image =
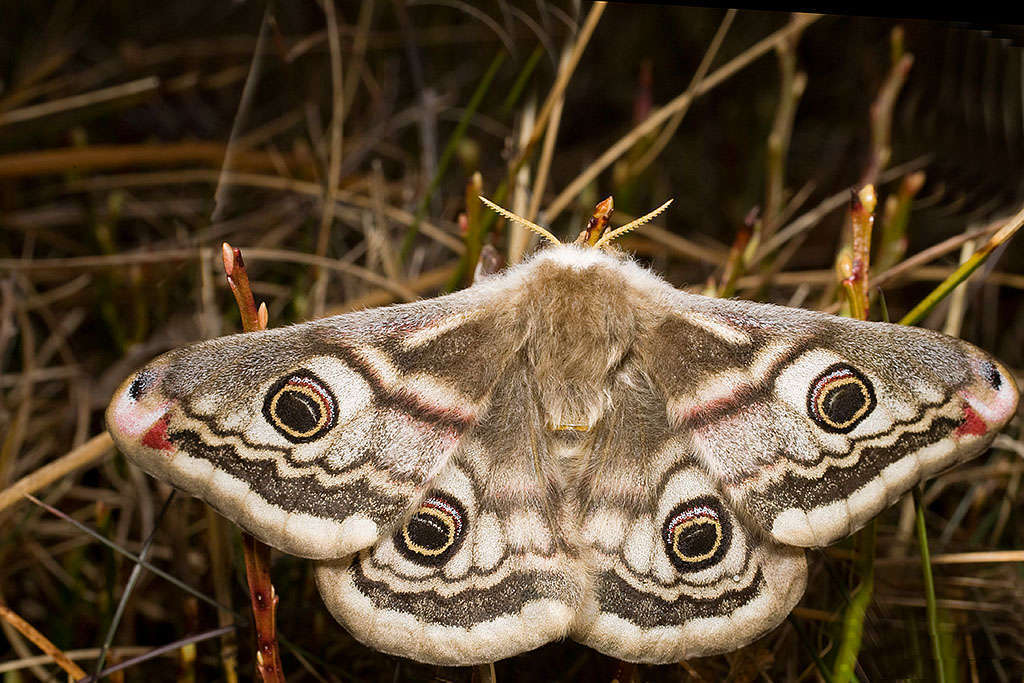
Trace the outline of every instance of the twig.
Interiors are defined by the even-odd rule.
[[[530,157],[533,148],[546,128],[555,109],[555,103],[561,98],[602,14],[607,2],[595,2],[574,41],[570,55],[562,64],[555,81],[534,123],[533,128],[527,141],[509,165],[506,179],[501,182],[494,192],[492,198],[499,205],[505,202],[509,189],[520,169]],[[488,235],[497,218],[494,214],[485,216],[481,231],[484,238]],[[462,258],[459,265],[460,273],[466,273],[475,263]]]
[[[920,485],[913,488],[913,495],[916,511],[916,525],[926,601],[926,610],[935,668],[936,680],[940,683],[945,681],[944,661],[939,633],[936,598],[927,537],[927,531],[924,518],[924,507],[921,500],[922,493]]]
[[[448,139],[430,182],[421,199],[405,236],[399,258],[404,259],[411,249],[415,237],[429,208],[431,198],[437,189],[464,135],[470,121],[482,102],[505,58],[505,52],[499,52],[495,56],[471,97],[455,129]],[[465,258],[472,258],[469,254]]]
[[[532,221],[536,214],[531,217],[531,205],[542,200],[538,195],[539,176],[531,181],[531,167],[525,163],[519,170],[513,180],[513,190],[511,198],[511,211]],[[509,263],[520,263],[526,251],[535,239],[535,232],[514,221],[508,221],[505,225],[505,252]],[[536,99],[531,94],[518,116],[518,134],[516,143],[519,147],[525,144],[534,124],[536,113]],[[557,135],[558,125],[556,120],[556,125],[548,127],[542,149],[542,157],[537,166],[541,167],[545,165],[544,155],[547,151],[552,137]],[[561,118],[562,105],[555,107],[554,116]],[[567,48],[563,53],[563,59],[567,58]]]
[[[344,83],[342,103],[352,103],[355,95],[365,63],[365,54],[368,41],[370,26],[375,11],[375,0],[363,0],[360,5],[355,36],[352,47],[352,56]],[[344,106],[342,116],[342,123],[353,108],[352,106]]]
[[[55,660],[47,654],[23,659],[10,660],[0,663],[0,674],[51,663]],[[86,648],[82,649],[63,651],[67,658],[72,660],[91,659],[97,657],[100,648]],[[111,653],[120,656],[136,655],[147,652],[149,648],[137,646],[129,646],[127,647],[117,647],[112,649]]]
[[[635,178],[658,156],[674,135],[688,110],[689,104],[675,112],[660,132],[657,138],[638,160],[629,167],[626,177]],[[719,49],[735,18],[737,10],[729,9],[724,16],[696,70],[687,89],[691,93],[699,86],[718,53]]]
[[[952,291],[958,285],[965,280],[979,267],[983,264],[994,250],[1009,240],[1024,224],[1024,207],[1015,216],[1010,219],[989,240],[916,306],[900,320],[900,324],[909,325],[916,324]]]
[[[283,683],[284,677],[276,631],[276,610],[278,598],[270,577],[270,548],[247,532],[242,533],[247,577],[256,634],[256,655],[257,669],[264,683]],[[225,242],[221,247],[227,280],[237,303],[244,331],[249,332],[265,329],[267,325],[267,310],[264,303],[257,310],[241,251]]]
[[[765,201],[760,230],[756,230],[754,249],[762,240],[770,237],[779,224],[779,214],[784,203],[786,161],[797,107],[806,86],[806,73],[797,70],[796,49],[803,31],[794,33],[786,40],[775,46],[781,78],[779,99],[772,128],[767,141],[767,159]]]
[[[94,683],[98,680],[111,674],[131,667],[175,650],[181,649],[195,643],[219,637],[236,629],[236,626],[228,626],[215,629],[166,644],[148,651],[144,654],[125,660],[100,672],[96,677],[85,677],[77,683]]]
[[[0,126],[17,123],[74,109],[134,96],[155,92],[160,87],[160,79],[154,75],[126,83],[22,108],[0,113]]]
[[[874,187],[867,184],[857,193],[852,196],[850,214],[852,229],[850,245],[841,250],[837,263],[837,269],[841,279],[841,284],[847,297],[851,317],[861,320],[866,320],[868,315],[869,267],[871,238],[876,202]]]
[[[0,258],[0,270],[21,271],[33,271],[49,269],[123,267],[127,265],[145,263],[160,263],[169,261],[198,259],[201,248],[187,248],[93,256],[45,259],[10,259]],[[414,292],[370,270],[339,260],[306,253],[277,249],[249,248],[245,251],[251,259],[306,264],[347,273],[394,292],[397,296],[412,301],[418,297]]]
[[[279,598],[270,580],[270,547],[243,531],[243,541],[247,578],[256,633],[256,656],[257,668],[264,683],[285,682],[276,631],[276,610]]]
[[[142,563],[146,560],[152,547],[152,543],[159,528],[159,523],[165,515],[169,506],[174,498],[176,489],[172,489],[157,516],[152,529],[145,540],[139,554],[139,562],[135,563],[112,618],[99,654],[97,658],[94,675],[98,677],[103,668],[107,654],[111,647],[119,625],[130,596],[140,577],[143,569]]]
[[[232,604],[230,552],[230,546],[228,542],[227,529],[230,523],[210,506],[204,506],[207,525],[208,546],[210,554],[211,576],[216,600],[233,609]],[[225,683],[238,683],[238,647],[236,634],[232,631],[224,636],[220,642],[220,657]],[[226,610],[218,610],[217,614],[218,626],[225,627],[231,625],[233,613]]]
[[[455,271],[456,265],[445,265],[423,273],[417,277],[402,281],[400,284],[413,292],[422,293],[437,289],[450,279]],[[357,298],[351,299],[326,311],[324,315],[335,315],[350,311],[386,305],[394,302],[396,298],[394,294],[388,290],[378,289]]]
[[[42,501],[30,494],[26,494],[26,498],[48,512],[70,524],[102,544],[110,548],[136,564],[141,566],[185,592],[223,612],[240,615],[229,607],[221,604],[194,588],[186,584],[179,579],[152,564],[78,521],[65,513]]]
[[[1024,564],[1024,550],[1006,550],[1004,551],[986,551],[940,554],[931,556],[929,562],[933,565],[985,564],[994,563],[1015,563]],[[920,558],[904,557],[878,559],[879,564],[887,564],[896,565],[909,564],[919,561]]]
[[[180,171],[163,171],[147,173],[110,175],[74,181],[68,184],[69,191],[100,190],[133,186],[157,186],[172,183],[214,183],[223,182],[228,184],[291,192],[319,198],[323,198],[323,187],[317,183],[270,175],[234,172],[222,173],[206,169],[188,169]],[[462,243],[453,235],[426,221],[421,221],[420,228],[424,234],[459,254],[464,250]],[[348,203],[363,208],[373,208],[373,198],[338,189],[335,193],[336,200],[342,204]],[[386,204],[384,209],[389,218],[405,225],[411,225],[414,220],[414,214]]]
[[[551,115],[557,103],[562,97],[567,86],[585,50],[607,4],[606,2],[595,2],[591,7],[582,27],[576,37],[569,57],[560,69],[555,81],[544,102],[537,117],[533,130],[527,143],[519,151],[515,159],[510,165],[510,175],[514,175],[518,168],[529,156],[533,147],[540,139],[551,119]]]
[[[544,196],[562,117],[564,102],[564,93],[558,98],[554,106],[550,117],[551,121],[547,127],[541,149],[541,153],[537,166],[531,193],[530,203],[525,217],[532,221],[536,220]],[[562,60],[568,60],[570,52],[566,51],[563,55]],[[517,263],[521,258],[516,258]],[[565,69],[564,65],[560,68]]]
[[[759,249],[757,253],[747,266],[751,268],[777,249],[784,243],[817,224],[828,214],[842,206],[848,201],[849,195],[848,190],[843,190],[832,195],[821,202],[815,207],[806,212],[778,231],[764,244]],[[912,160],[897,167],[893,167],[880,175],[878,184],[888,182],[924,167],[929,163],[930,157],[924,156]]]
[[[483,234],[481,202],[477,198],[482,194],[482,175],[478,172],[474,172],[466,184],[465,192],[466,220],[466,231],[464,236],[466,251],[448,283],[448,288],[453,289],[458,286],[467,286],[471,284],[474,272],[478,264],[482,247]],[[463,266],[470,257],[474,268],[466,270]]]
[[[428,88],[424,79],[422,62],[416,41],[415,33],[406,8],[406,0],[393,0],[393,6],[401,31],[402,42],[409,62],[410,73],[414,90],[419,96],[419,104],[417,121],[420,133],[422,178],[432,177],[436,171],[437,144],[436,137],[436,118],[430,104],[432,93]]]
[[[885,270],[897,264],[906,252],[908,242],[906,232],[913,200],[924,184],[926,174],[922,171],[916,171],[904,177],[897,192],[889,195],[886,200],[877,249],[876,267],[881,270]]]
[[[860,581],[849,601],[843,616],[842,631],[833,671],[833,680],[842,683],[853,679],[858,655],[862,644],[864,623],[868,608],[872,602],[874,585],[875,551],[877,532],[877,519],[873,519],[865,529],[858,535],[862,548],[858,563],[857,571]]]
[[[853,680],[858,657],[862,644],[865,620],[874,592],[875,561],[877,534],[877,520],[873,519],[857,536],[861,548],[856,567],[856,574],[860,580],[849,600],[843,615],[841,630],[833,668],[833,680],[843,683]],[[874,187],[869,184],[852,196],[850,209],[851,245],[843,248],[838,259],[838,274],[849,303],[849,316],[859,320],[868,320],[868,292],[871,240],[876,202]]]
[[[214,208],[210,219],[211,223],[219,222],[227,209],[227,199],[231,185],[225,182],[225,177],[234,169],[235,144],[247,120],[261,71],[264,54],[263,48],[271,15],[271,6],[268,2],[262,17],[259,31],[241,95],[237,112],[233,120],[223,161],[214,194]]]
[[[912,54],[902,54],[902,41],[903,31],[902,27],[894,27],[890,40],[894,48],[892,67],[870,108],[872,141],[870,161],[861,178],[860,185],[876,183],[878,175],[887,165],[891,155],[891,133],[893,108],[914,60]]]
[[[208,163],[218,167],[223,164],[229,147],[218,142],[187,141],[183,142],[112,145],[91,145],[83,147],[71,147],[22,152],[0,155],[0,178],[24,177],[48,174],[66,173],[70,170],[81,171],[137,166],[164,166],[186,162]],[[272,170],[275,166],[267,153],[255,151],[237,152],[232,167],[250,170]]]

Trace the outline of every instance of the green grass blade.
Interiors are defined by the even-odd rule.
[[[936,598],[924,514],[922,499],[921,486],[913,488],[913,494],[916,512],[916,528],[919,544],[926,600],[926,612],[935,670],[935,680],[939,683],[944,683],[946,679],[944,667],[945,659],[939,633]]]
[[[914,325],[922,319],[960,284],[966,280],[973,272],[983,265],[993,251],[1006,242],[1024,225],[1024,208],[1011,219],[980,249],[953,272],[916,306],[900,320],[898,324],[909,325]]]

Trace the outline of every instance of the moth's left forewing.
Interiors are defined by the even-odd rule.
[[[856,530],[918,482],[982,452],[1017,409],[1017,387],[1004,366],[966,342],[926,330],[881,323],[868,323],[776,306],[679,294],[673,301],[672,310],[647,346],[652,375],[666,394],[670,421],[691,434],[696,455],[738,507],[778,541],[799,546],[824,546]]]
[[[509,297],[500,279],[491,285],[438,299],[340,316],[289,327],[221,338],[169,352],[129,378],[115,394],[107,413],[108,426],[121,451],[149,473],[201,498],[265,542],[289,553],[312,558],[338,557],[370,545],[417,504],[432,477],[442,470],[461,437],[485,409],[496,377],[517,347],[514,326],[496,303]]]

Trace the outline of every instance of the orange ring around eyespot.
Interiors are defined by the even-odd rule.
[[[831,380],[815,397],[816,415],[834,429],[844,429],[858,422],[872,408],[872,401],[870,393],[867,387],[859,377],[852,375]],[[846,421],[838,422],[832,419],[823,411],[823,403],[830,393],[849,384],[855,384],[859,390],[864,400],[860,408]]]
[[[270,406],[270,414],[274,418],[276,426],[296,438],[306,438],[316,433],[326,425],[329,419],[330,411],[322,395],[308,386],[300,384],[286,384],[273,396]],[[320,411],[319,419],[313,428],[304,432],[293,429],[282,421],[277,414],[278,400],[287,392],[296,392],[311,397],[319,407]]]
[[[699,516],[679,523],[672,530],[672,547],[677,557],[686,562],[696,563],[709,559],[714,556],[720,547],[723,536],[723,531],[719,521],[710,517],[704,516]],[[708,552],[695,556],[686,555],[679,550],[678,541],[681,531],[695,525],[711,524],[715,527],[716,537],[712,548]]]
[[[806,400],[808,414],[817,425],[828,433],[850,433],[876,406],[877,402],[871,381],[860,371],[847,363],[839,362],[825,368],[809,386]],[[851,384],[857,387],[861,401],[858,406],[843,405],[839,410],[854,409],[849,417],[840,421],[825,412],[825,402],[834,392],[843,390]]]
[[[435,557],[441,555],[451,547],[455,540],[456,530],[454,522],[446,512],[432,507],[423,506],[417,511],[416,515],[428,515],[440,519],[442,523],[448,531],[448,537],[445,543],[439,549],[429,549],[413,542],[408,533],[408,523],[403,527],[402,532],[403,539],[407,548],[412,551],[428,557]]]

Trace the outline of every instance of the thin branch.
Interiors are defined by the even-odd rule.
[[[94,675],[98,677],[102,669],[116,633],[129,599],[141,575],[143,568],[142,562],[146,560],[152,547],[153,541],[159,528],[159,523],[165,515],[177,491],[173,488],[166,498],[151,530],[144,542],[139,555],[139,561],[134,565],[110,623],[109,627],[96,662]]]
[[[100,672],[97,676],[89,676],[81,679],[76,683],[93,683],[111,674],[131,667],[175,650],[181,649],[192,644],[219,637],[238,628],[232,625],[215,629],[199,634],[175,641],[166,645],[150,650],[144,654],[125,660]]]
[[[26,494],[26,498],[43,509],[75,527],[97,541],[151,572],[187,593],[219,610],[240,616],[240,613],[220,603],[192,587],[107,538],[61,511],[30,494]]]
[[[257,669],[264,683],[284,683],[284,677],[276,628],[276,612],[278,597],[270,577],[270,547],[244,530],[242,534],[247,579],[256,634],[256,659]],[[243,328],[247,333],[267,329],[267,308],[263,303],[257,309],[241,251],[224,242],[221,248],[226,276],[241,315]]]

